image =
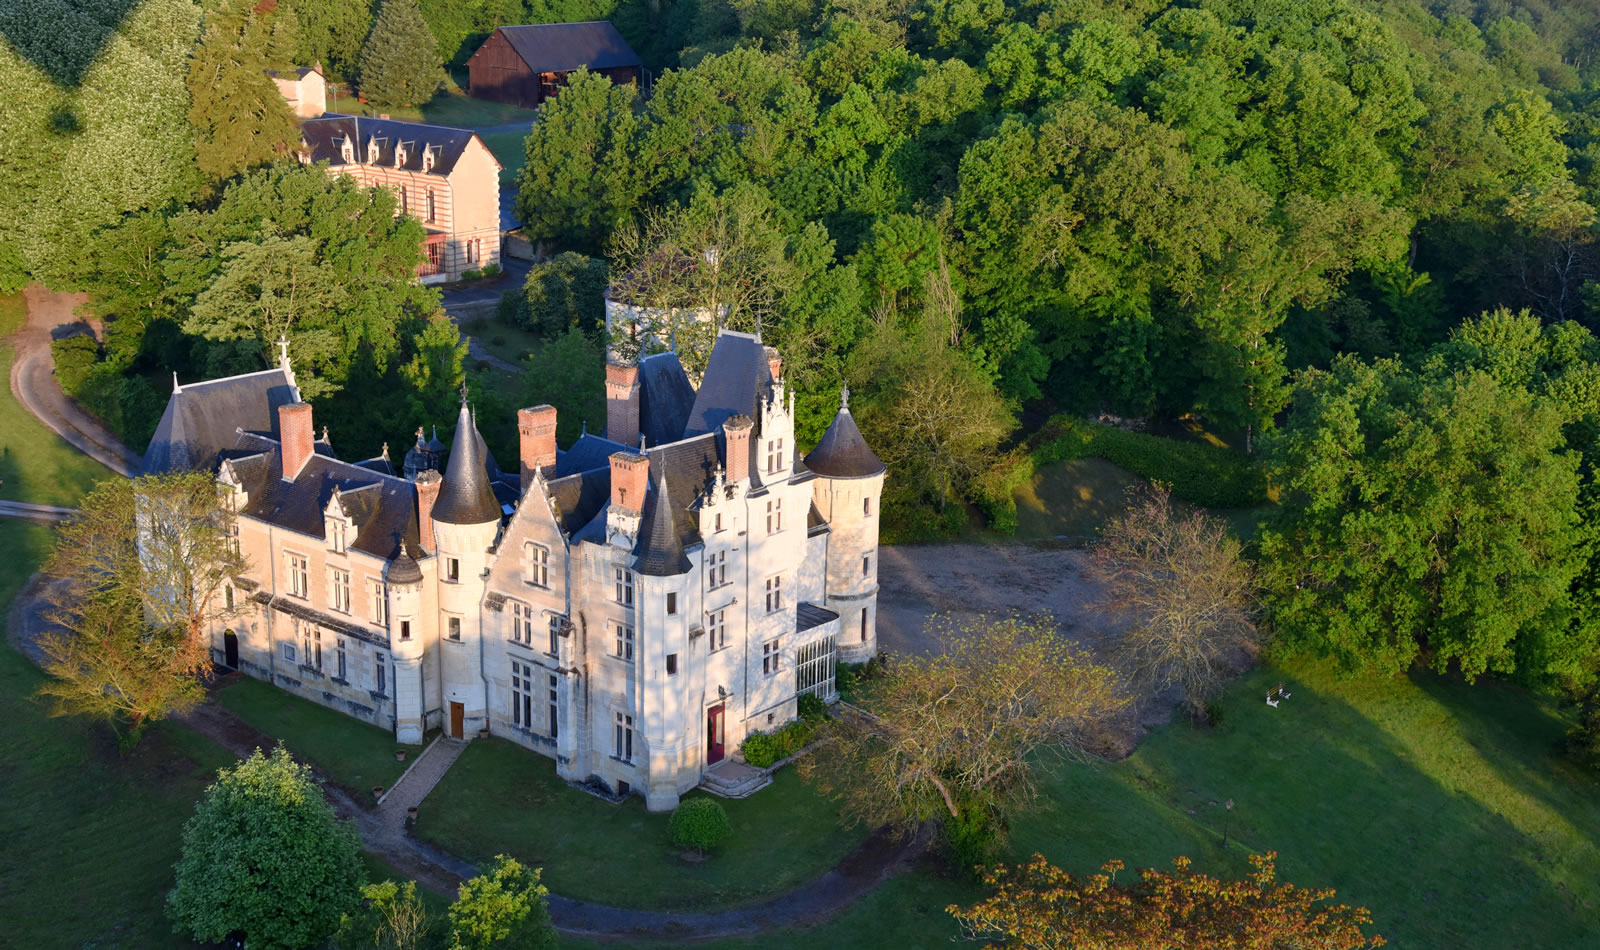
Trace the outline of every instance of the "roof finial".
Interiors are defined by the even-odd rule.
[[[388,461],[390,460],[389,449],[388,443],[385,441],[382,445],[382,450],[380,456],[383,460]]]
[[[461,401],[464,407],[468,401],[468,389],[466,380],[464,378],[461,384]]]
[[[841,390],[841,411],[848,412],[849,410],[848,402],[849,398],[849,391],[847,382],[843,382]]]
[[[326,444],[331,444],[329,438],[327,425],[323,424],[320,441]]]
[[[290,362],[288,350],[288,342],[285,334],[280,334],[280,338],[278,344],[280,351],[280,367],[286,370],[290,369]]]
[[[645,454],[646,448],[645,434],[641,432],[639,440],[639,454]]]
[[[174,394],[181,392],[181,388],[176,371],[174,369],[173,374],[173,390]]]

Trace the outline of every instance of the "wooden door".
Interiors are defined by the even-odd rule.
[[[450,737],[457,739],[463,739],[464,717],[464,707],[462,703],[456,702],[450,702]]]
[[[707,740],[707,765],[716,764],[724,758],[725,750],[724,705],[719,704],[708,709]]]

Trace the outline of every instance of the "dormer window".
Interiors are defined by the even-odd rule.
[[[344,553],[347,548],[347,538],[346,523],[337,517],[327,519],[327,532],[330,550],[335,553]]]
[[[380,145],[379,140],[374,137],[369,140],[367,151],[367,164],[375,164],[378,162],[380,151]]]
[[[437,150],[436,147],[424,146],[422,153],[421,164],[421,168],[424,173],[431,171],[433,167]]]
[[[340,152],[343,161],[347,163],[353,163],[355,159],[353,144],[349,138],[346,137],[340,140]]]
[[[396,147],[395,154],[395,158],[394,163],[396,168],[400,168],[404,166],[406,162],[408,153],[405,143],[401,143]]]

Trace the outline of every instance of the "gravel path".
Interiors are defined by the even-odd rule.
[[[28,411],[67,442],[119,474],[130,476],[140,471],[142,459],[127,448],[113,433],[64,394],[55,378],[50,344],[55,331],[81,321],[74,315],[75,308],[87,299],[85,294],[52,293],[37,283],[24,290],[28,313],[27,323],[9,339],[17,352],[10,373],[10,386],[13,394]]]

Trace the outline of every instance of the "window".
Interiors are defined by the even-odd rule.
[[[556,676],[549,674],[547,687],[548,695],[548,714],[549,736],[553,739],[558,738],[558,681]]]
[[[302,664],[310,667],[318,671],[322,671],[321,638],[321,630],[308,625],[302,628],[302,639],[303,647]]]
[[[233,520],[228,523],[227,528],[227,534],[230,540],[230,546],[233,554],[237,555],[240,554],[240,540],[239,527],[237,521]]]
[[[763,644],[762,669],[764,675],[771,675],[777,672],[780,666],[779,660],[781,655],[778,641],[774,640]]]
[[[784,447],[782,437],[774,440],[767,440],[767,474],[777,474],[783,466],[784,460]]]
[[[769,500],[766,504],[766,527],[769,534],[782,531],[782,498]]]
[[[634,655],[635,636],[633,627],[625,624],[616,624],[616,636],[615,657],[627,660],[632,660]]]
[[[403,620],[401,623],[400,640],[405,641],[411,639],[411,622],[408,620]]]
[[[525,546],[525,581],[530,584],[541,587],[549,587],[549,549],[542,545],[530,543]]]
[[[446,579],[450,582],[458,582],[460,578],[460,564],[458,558],[446,558]]]
[[[289,591],[291,595],[303,599],[309,598],[309,589],[308,574],[309,562],[308,558],[290,553],[288,557],[289,567]]]
[[[814,694],[825,697],[831,693],[834,676],[835,645],[832,636],[821,640],[801,646],[797,652],[796,687],[797,695]]]
[[[727,551],[721,551],[709,555],[707,559],[707,582],[708,590],[713,590],[727,583],[726,575],[727,569]]]
[[[863,577],[870,577],[870,556],[864,556],[862,562]]]
[[[678,654],[669,654],[666,658],[666,672],[668,676],[676,675],[678,667]]]
[[[870,516],[872,513],[872,504],[870,496],[863,496],[863,512],[864,516]]]
[[[402,215],[409,213],[407,189],[404,185],[400,185],[396,189],[398,197],[399,210]]]
[[[723,529],[723,515],[719,513],[715,515],[714,522],[714,532],[721,532]]]
[[[426,221],[431,223],[436,220],[436,197],[433,188],[428,188],[426,194]],[[427,163],[431,168],[431,161]],[[428,156],[425,151],[425,158]]]
[[[342,681],[347,680],[347,662],[346,643],[344,638],[336,637],[336,678]]]
[[[677,594],[674,592],[668,592],[666,595],[666,615],[675,615],[677,612]]]
[[[345,138],[341,140],[340,148],[343,161],[349,163],[354,162],[354,150],[351,142],[349,138]]]
[[[370,616],[372,623],[377,626],[388,627],[387,587],[384,582],[376,580],[368,580]]]
[[[329,592],[329,603],[330,609],[342,613],[350,614],[351,606],[350,575],[348,571],[331,567],[328,572]]]
[[[285,662],[291,663],[295,663],[297,658],[297,653],[295,644],[290,642],[286,642],[281,645],[282,656]]]
[[[615,739],[615,756],[625,762],[631,762],[633,757],[633,717],[619,712],[616,714]]]
[[[231,611],[235,609],[235,599],[234,588],[230,585],[225,585],[224,594],[225,606],[226,610]]]
[[[377,654],[375,658],[375,692],[383,696],[386,692],[386,671],[387,657],[382,654]]]
[[[557,656],[559,652],[559,640],[565,620],[565,616],[558,614],[550,614],[548,621],[549,647],[548,653],[552,656]]]
[[[714,652],[726,646],[726,609],[708,613],[707,629],[710,643],[709,650]]]
[[[518,643],[531,646],[532,642],[533,618],[534,612],[531,606],[518,602],[512,602],[512,640]]]
[[[634,587],[631,572],[621,568],[614,568],[615,598],[619,604],[632,607],[634,600]]]
[[[512,695],[511,702],[512,720],[514,725],[527,729],[532,729],[531,709],[532,697],[532,666],[514,661],[511,664],[511,681]]]
[[[461,641],[461,619],[458,617],[450,617],[447,621],[447,635],[450,640]]]
[[[783,602],[781,586],[781,576],[776,576],[765,580],[765,603],[767,612],[771,613],[781,610],[783,606]]]
[[[346,551],[346,524],[343,520],[336,518],[328,518],[326,524],[330,548],[333,552],[342,553]]]
[[[866,642],[868,638],[868,619],[867,610],[863,607],[860,617],[860,637],[862,642]]]

